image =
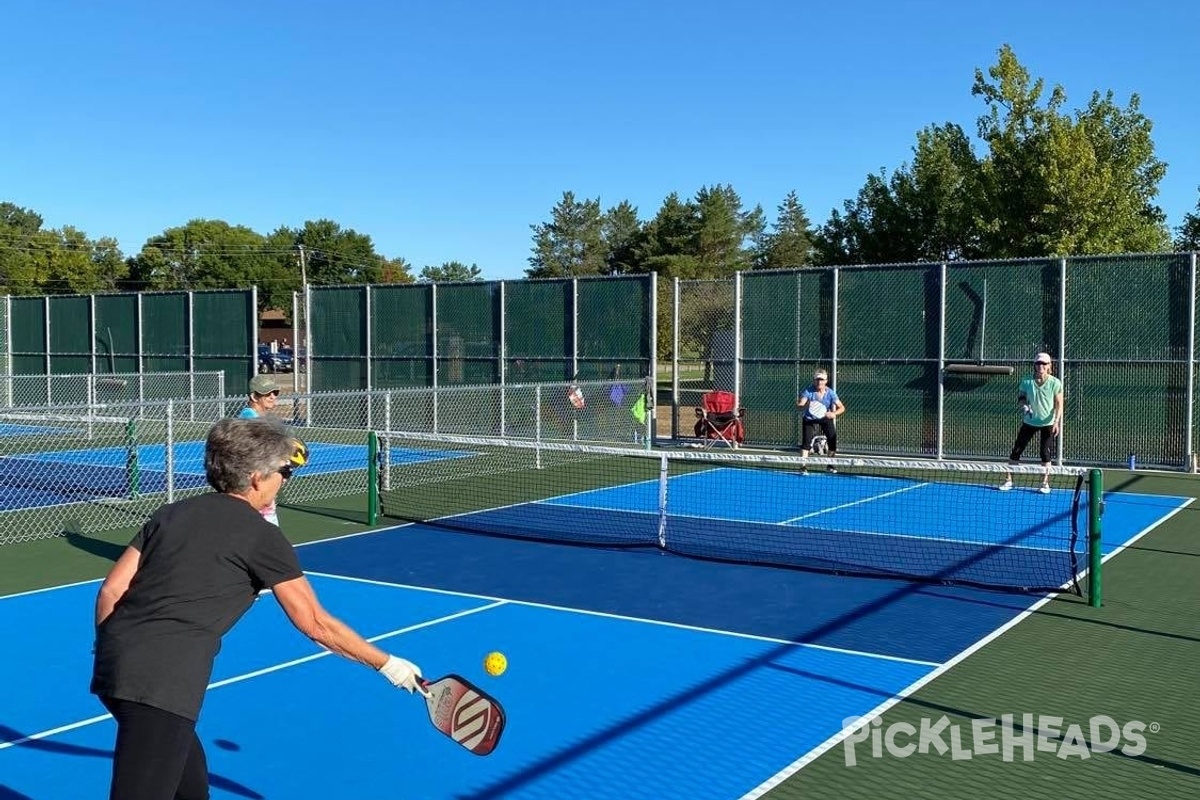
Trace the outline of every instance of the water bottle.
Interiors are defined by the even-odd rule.
[[[1132,471],[1136,470],[1136,466],[1137,462],[1136,458],[1136,454],[1130,453],[1128,457],[1128,470]]]

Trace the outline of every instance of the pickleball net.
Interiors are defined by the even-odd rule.
[[[1039,592],[1064,589],[1081,594],[1089,568],[1098,567],[1100,471],[1072,468],[1051,468],[1048,493],[1042,493],[1043,468],[992,463],[878,459],[818,458],[738,452],[663,451],[575,444],[393,432],[375,434],[373,511],[390,518],[423,523],[445,529],[548,542],[616,548],[657,548],[682,555],[733,562]],[[1003,492],[998,488],[1011,473],[1014,488]]]
[[[0,414],[0,510],[77,502],[95,499],[127,498],[139,492],[139,478],[136,421],[130,417],[87,414],[79,415],[11,412]]]

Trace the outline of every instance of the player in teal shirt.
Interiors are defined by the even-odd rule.
[[[1044,494],[1050,493],[1049,472],[1062,422],[1064,402],[1062,381],[1051,373],[1052,360],[1048,353],[1041,352],[1035,358],[1033,376],[1024,376],[1019,385],[1017,400],[1024,417],[1009,458],[1011,465],[1019,463],[1021,456],[1035,434],[1040,434],[1040,459],[1044,469],[1043,482],[1038,491]],[[1012,477],[1010,472],[998,488],[1004,492],[1013,488]]]

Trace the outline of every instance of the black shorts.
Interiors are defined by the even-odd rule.
[[[1014,463],[1019,461],[1023,453],[1035,434],[1040,434],[1040,459],[1042,464],[1049,464],[1054,460],[1057,439],[1057,435],[1053,432],[1053,426],[1032,426],[1023,422],[1019,430],[1012,450],[1010,454],[1010,461]]]
[[[811,451],[813,439],[821,434],[827,438],[828,448],[831,453],[837,453],[837,433],[835,421],[830,417],[825,417],[821,419],[813,419],[807,418],[803,419],[802,440],[802,449]]]

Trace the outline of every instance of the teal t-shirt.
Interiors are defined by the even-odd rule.
[[[260,415],[254,409],[249,407],[244,407],[237,416],[240,418],[256,418]]]
[[[1043,427],[1053,425],[1055,418],[1055,407],[1054,398],[1062,392],[1062,381],[1057,377],[1049,374],[1040,385],[1032,376],[1025,376],[1019,384],[1019,393],[1024,394],[1031,410],[1023,416],[1026,424],[1037,427]]]

